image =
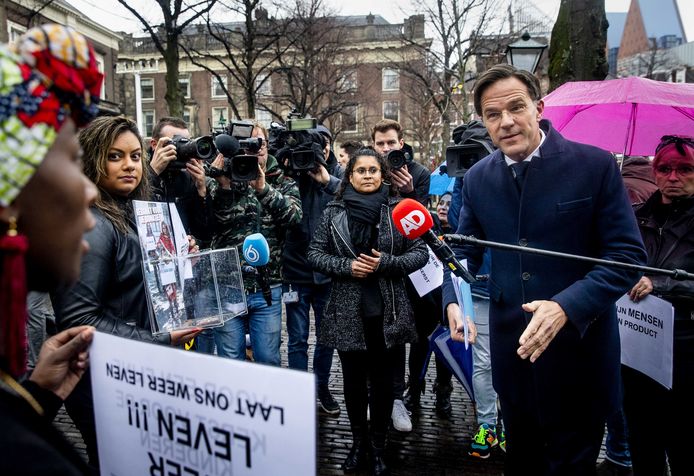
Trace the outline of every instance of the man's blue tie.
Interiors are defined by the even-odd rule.
[[[524,161],[516,163],[510,165],[512,173],[516,182],[519,191],[522,192],[523,187],[525,179],[526,172],[528,167],[530,163],[529,161]]]

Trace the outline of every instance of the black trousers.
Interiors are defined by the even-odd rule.
[[[402,399],[406,389],[405,376],[405,369],[407,364],[410,382],[419,383],[421,373],[427,356],[429,352],[429,344],[428,337],[436,327],[442,314],[442,293],[440,287],[425,296],[420,297],[407,279],[407,286],[408,296],[413,309],[415,324],[418,338],[417,342],[410,345],[409,359],[406,359],[406,349],[404,344],[394,347],[398,355],[397,365],[394,372],[394,399]],[[440,384],[450,383],[452,375],[448,368],[437,358],[435,358],[437,374],[436,381]]]
[[[393,397],[393,372],[396,365],[397,351],[386,348],[383,333],[383,316],[365,318],[364,327],[367,351],[338,351],[342,368],[345,402],[348,416],[353,432],[365,432],[369,426],[367,420],[367,406],[370,407],[370,434],[375,445],[382,446],[385,442],[385,438],[392,413]]]
[[[500,400],[507,442],[507,449],[504,475],[509,476],[524,476],[528,475],[545,476],[588,476],[596,474],[596,464],[604,433],[605,421],[581,422],[577,424],[570,422],[553,427],[542,426],[533,412],[529,412],[524,408],[515,407],[501,397]]]
[[[673,347],[673,387],[669,390],[645,375],[626,366],[622,366],[622,374],[624,385],[624,409],[628,431],[628,438],[634,474],[636,476],[663,475],[666,463],[666,455],[672,476],[690,475],[694,466],[691,461],[691,442],[687,432],[694,427],[694,322],[676,320]]]

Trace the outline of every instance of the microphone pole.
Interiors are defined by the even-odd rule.
[[[641,271],[648,274],[666,275],[676,280],[694,280],[694,273],[690,273],[684,270],[678,269],[671,270],[609,260],[565,253],[502,243],[478,239],[473,236],[454,234],[445,234],[444,239],[449,242],[466,244],[481,247],[487,247],[516,252],[570,260],[578,261],[615,268],[619,268],[634,271]]]

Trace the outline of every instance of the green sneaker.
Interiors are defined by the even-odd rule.
[[[496,428],[485,423],[479,426],[478,430],[471,443],[470,448],[468,451],[468,455],[478,458],[487,459],[491,453],[491,449],[499,444],[496,434]]]
[[[506,443],[505,432],[502,428],[502,430],[498,438],[499,445],[500,449],[504,452],[506,452]]]

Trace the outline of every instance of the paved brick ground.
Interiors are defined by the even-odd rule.
[[[452,396],[453,416],[451,420],[444,420],[437,417],[434,411],[434,394],[430,391],[435,375],[435,369],[432,362],[427,379],[427,390],[422,399],[422,408],[412,415],[414,429],[409,435],[390,430],[386,456],[394,476],[445,476],[464,475],[469,476],[502,475],[504,454],[497,448],[488,460],[470,459],[466,454],[467,445],[475,425],[474,407],[460,385],[456,382]],[[318,422],[318,438],[317,466],[319,475],[341,475],[340,465],[346,456],[351,442],[351,436],[343,398],[341,373],[339,360],[335,354],[332,371],[331,390],[343,409],[338,419],[320,416]],[[67,415],[62,410],[56,419],[56,424],[74,444],[84,456],[84,445],[80,435]],[[286,338],[282,346],[282,365],[286,367]],[[311,343],[315,339],[312,328]]]

